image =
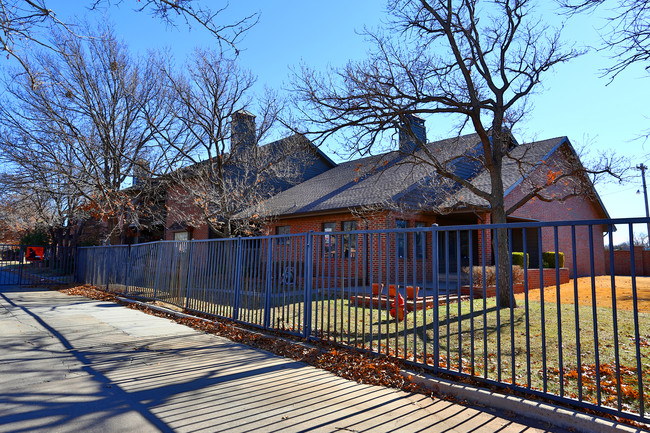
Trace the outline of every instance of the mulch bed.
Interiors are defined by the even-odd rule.
[[[594,282],[595,298],[592,293],[592,277],[578,278],[578,304],[591,306],[595,300],[598,307],[612,308],[612,291],[611,276],[596,276]],[[616,303],[617,309],[630,310],[634,309],[632,283],[632,278],[624,276],[615,276],[615,283]],[[639,312],[650,312],[650,277],[636,277],[636,291]],[[565,304],[572,304],[576,303],[574,279],[568,283],[560,285],[560,303]],[[557,298],[557,290],[556,286],[545,287],[544,296],[545,302],[555,302]],[[540,289],[529,290],[529,300],[540,301]],[[524,294],[519,294],[514,297],[519,300],[524,300]]]

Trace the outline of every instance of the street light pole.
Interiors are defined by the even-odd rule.
[[[638,165],[637,164],[636,168],[641,171],[642,176],[643,188],[645,202],[645,206],[646,218],[650,218],[650,214],[649,210],[648,201],[647,188],[646,186],[645,171],[649,168],[642,163]],[[647,234],[648,242],[650,242],[650,221],[647,224]]]

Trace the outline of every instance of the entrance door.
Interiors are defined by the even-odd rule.
[[[456,273],[459,262],[461,267],[469,266],[469,252],[470,235],[468,231],[445,231],[441,232],[438,238],[439,264],[439,271],[442,273],[446,272],[447,265],[450,273]],[[473,252],[475,257],[474,264],[476,264],[476,242],[474,242]],[[476,237],[473,231],[474,237]]]

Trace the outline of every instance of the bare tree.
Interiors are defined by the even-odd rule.
[[[42,47],[57,48],[49,42],[47,36],[53,28],[75,35],[86,35],[73,23],[65,22],[58,17],[55,9],[49,7],[51,2],[47,0],[0,0],[0,49],[6,53],[7,57],[15,57],[26,69],[25,56],[27,46],[35,44]],[[221,23],[220,20],[228,6],[227,2],[211,2],[211,7],[200,4],[195,0],[147,0],[138,3],[136,11],[149,13],[169,25],[176,26],[178,19],[183,20],[188,26],[197,25],[206,29],[215,36],[220,46],[235,49],[240,36],[257,23],[258,15],[254,13],[227,23]],[[96,9],[104,6],[121,5],[123,0],[90,0],[84,4],[89,9]]]
[[[37,227],[39,221],[32,209],[23,205],[23,198],[16,192],[9,188],[6,184],[6,176],[0,177],[0,244],[18,244],[21,236]]]
[[[603,32],[601,49],[608,49],[612,54],[613,64],[604,71],[612,79],[631,65],[639,63],[646,69],[650,68],[647,64],[650,59],[650,2],[646,0],[563,0],[559,2],[570,14],[593,12],[597,10],[606,9],[606,16],[602,28]]]
[[[95,37],[83,40],[60,31],[52,41],[55,51],[48,53],[38,53],[26,60],[32,74],[17,73],[7,78],[5,96],[0,112],[0,152],[5,160],[10,161],[16,179],[25,178],[34,192],[47,195],[49,204],[58,204],[61,221],[70,221],[73,217],[70,210],[79,208],[78,201],[82,200],[84,212],[105,223],[103,237],[108,239],[111,230],[123,231],[126,226],[138,223],[138,212],[133,205],[145,191],[141,189],[125,189],[137,162],[143,159],[154,165],[161,154],[153,139],[153,129],[168,122],[165,96],[158,70],[149,59],[133,59],[124,45],[116,40],[110,29],[101,29]],[[107,224],[112,219],[115,225]]]
[[[528,113],[528,100],[538,87],[546,71],[579,55],[580,51],[562,46],[559,32],[544,25],[542,20],[533,14],[534,3],[526,0],[499,0],[488,2],[476,0],[393,0],[388,2],[392,18],[386,33],[366,32],[375,45],[367,60],[349,63],[346,67],[320,75],[304,67],[295,76],[298,111],[317,142],[339,135],[349,149],[363,154],[371,153],[382,146],[386,135],[397,128],[417,145],[399,151],[409,157],[404,161],[428,165],[432,173],[427,182],[446,182],[450,188],[464,188],[465,204],[479,203],[491,213],[491,223],[505,223],[508,212],[515,211],[505,207],[503,175],[505,164],[517,164],[525,160],[511,134],[512,127]],[[458,123],[460,131],[467,127],[475,132],[479,146],[452,146],[451,153],[425,147],[424,138],[413,132],[411,115],[441,116]],[[499,298],[502,306],[510,306],[507,244],[507,230],[497,230],[500,279]],[[460,160],[471,161],[483,169],[484,179],[479,183],[474,176],[461,176],[456,168]],[[556,184],[570,174],[563,172],[551,183]],[[542,195],[542,189],[534,189],[528,198]],[[601,173],[612,169],[605,165],[594,172]],[[447,206],[459,206],[463,203],[451,203]]]
[[[141,12],[148,12],[153,16],[159,18],[168,25],[175,26],[179,17],[190,27],[197,25],[207,29],[217,40],[220,48],[231,48],[238,53],[236,45],[243,34],[258,22],[259,13],[252,13],[228,23],[220,23],[219,20],[229,6],[229,2],[222,2],[211,3],[214,7],[208,7],[195,0],[145,0],[137,10]],[[95,6],[104,2],[110,2],[110,0],[95,0]],[[119,0],[115,3],[122,3],[124,0]]]
[[[66,177],[59,175],[56,170],[49,172],[45,172],[41,170],[35,171],[33,164],[22,164],[18,173],[3,175],[1,182],[3,192],[1,196],[11,214],[12,225],[24,231],[41,228],[47,231],[54,246],[72,246],[76,245],[87,218],[83,200],[70,188]]]
[[[169,180],[168,210],[170,219],[190,228],[207,224],[217,237],[229,237],[235,234],[251,234],[260,228],[260,221],[270,216],[262,210],[248,215],[237,215],[243,210],[259,203],[280,190],[298,181],[314,153],[304,136],[295,135],[260,147],[276,125],[282,102],[271,91],[254,103],[252,89],[255,79],[249,72],[239,68],[235,60],[227,58],[221,51],[197,50],[191,63],[185,68],[186,74],[177,75],[167,69],[165,81],[176,103],[173,108],[174,124],[167,128],[158,130],[158,141],[173,151],[164,153],[175,157],[167,159],[166,167],[175,169],[169,173],[157,173]],[[256,116],[245,110],[255,111]]]

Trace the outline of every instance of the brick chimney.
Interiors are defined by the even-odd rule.
[[[410,153],[417,149],[418,146],[426,144],[426,131],[424,119],[413,114],[408,114],[405,121],[399,128],[399,150],[406,153]],[[409,127],[415,137],[412,137],[408,132]]]
[[[243,109],[233,113],[231,121],[231,146],[230,151],[233,156],[239,154],[252,146],[256,146],[255,116]]]
[[[132,178],[132,187],[142,187],[146,182],[150,175],[149,162],[145,159],[136,159],[132,169],[133,173]]]

